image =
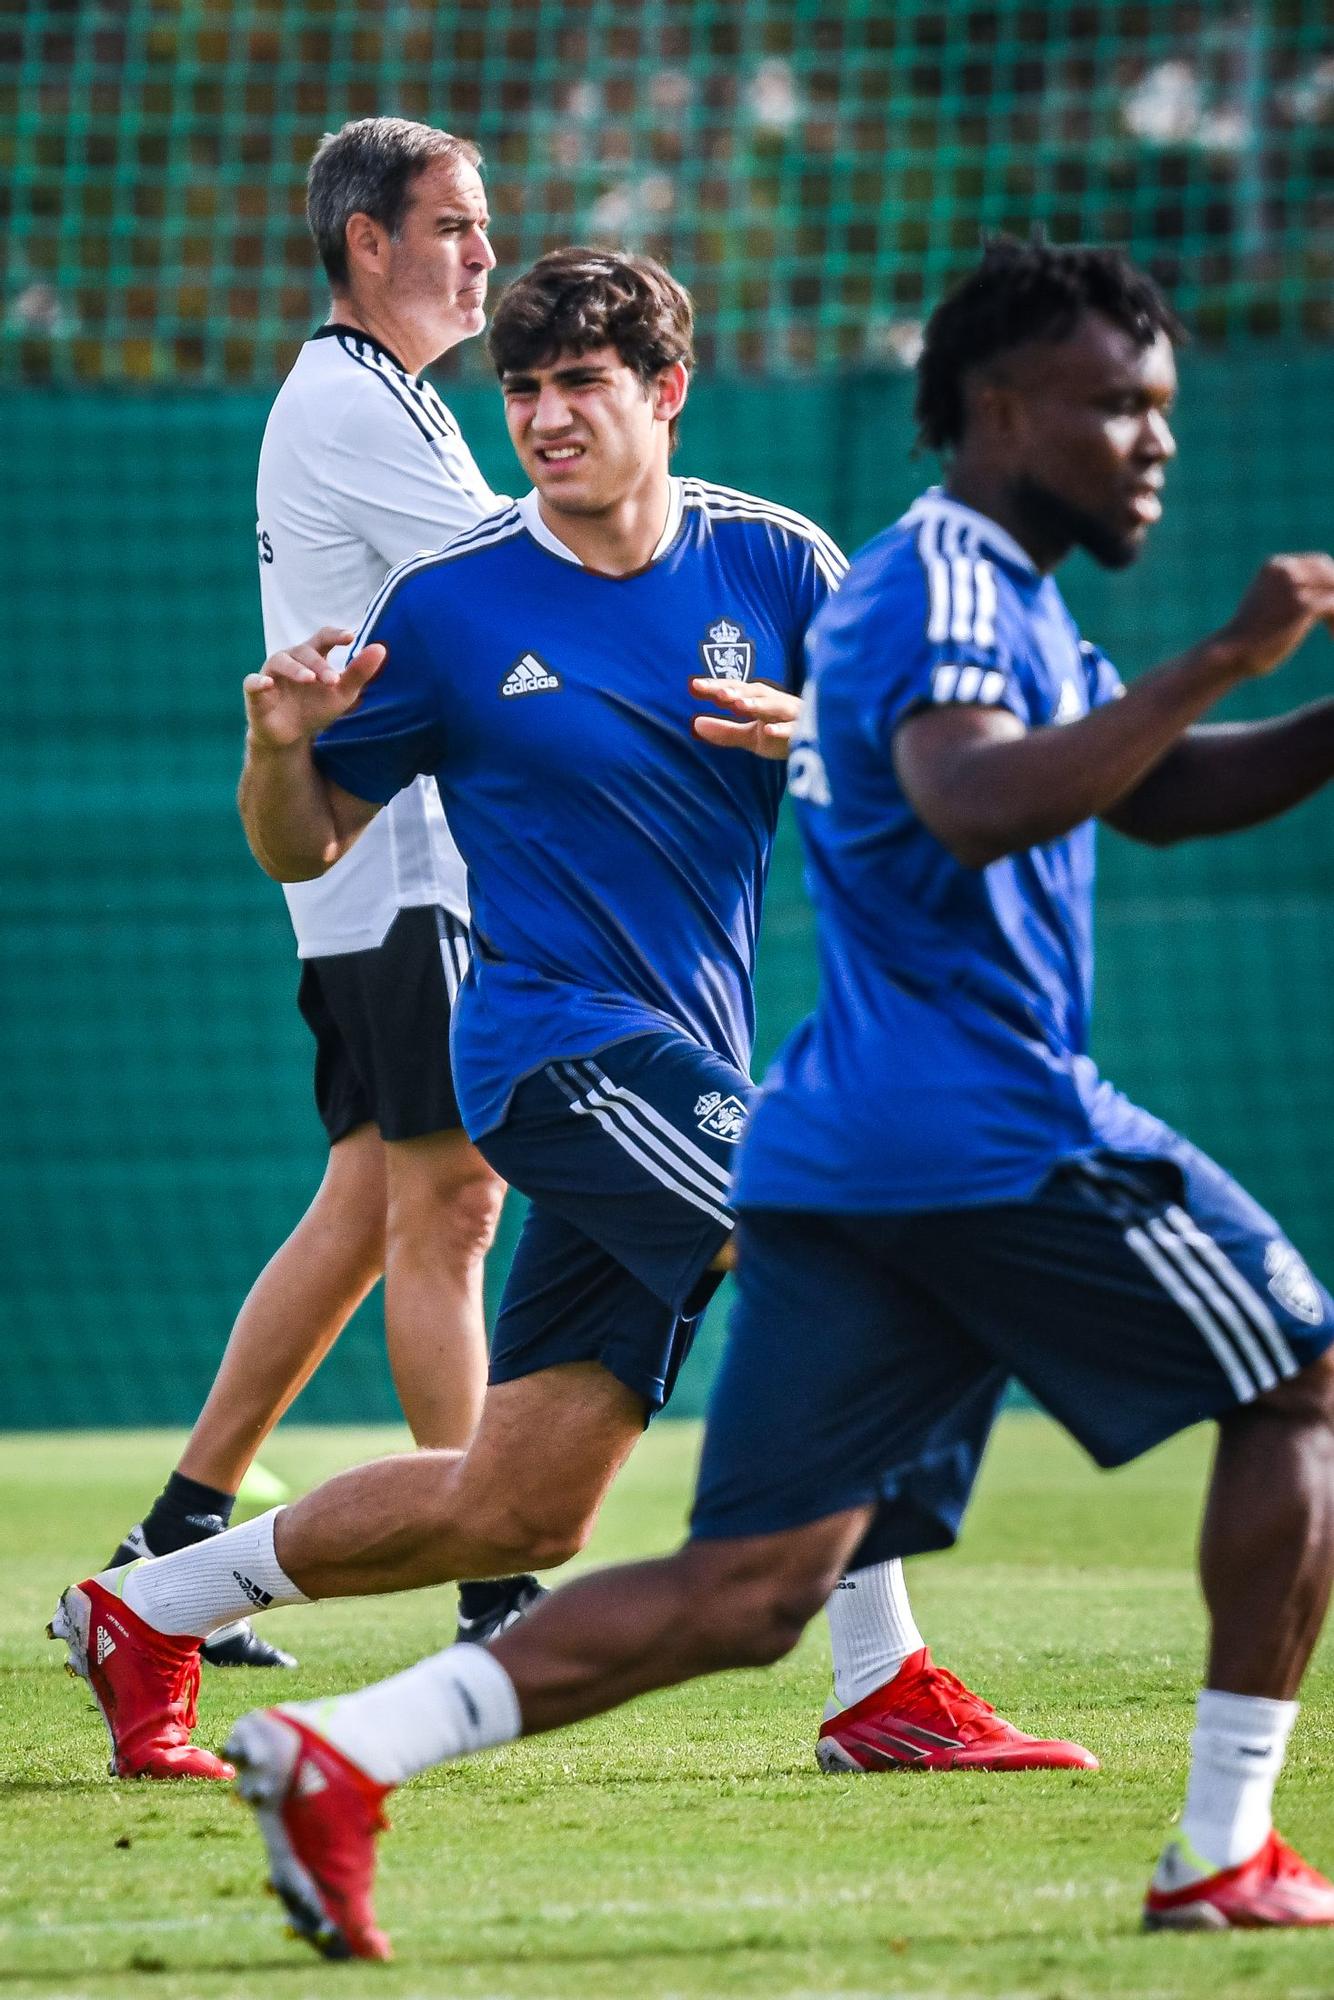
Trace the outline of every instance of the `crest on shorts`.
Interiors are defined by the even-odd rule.
[[[699,646],[700,656],[709,674],[719,680],[746,681],[751,677],[754,658],[754,644],[738,624],[724,616],[710,626]]]
[[[747,1116],[747,1106],[735,1095],[724,1096],[721,1092],[715,1090],[704,1093],[696,1102],[694,1108],[700,1130],[729,1144],[738,1144],[743,1135]]]
[[[1269,1291],[1282,1306],[1295,1317],[1312,1326],[1319,1325],[1324,1317],[1323,1305],[1317,1285],[1308,1267],[1291,1245],[1278,1238],[1267,1246],[1264,1259]]]

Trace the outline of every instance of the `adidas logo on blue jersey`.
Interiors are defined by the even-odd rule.
[[[526,652],[510,669],[501,685],[500,692],[502,696],[508,697],[561,688],[562,683],[558,675],[532,652]]]

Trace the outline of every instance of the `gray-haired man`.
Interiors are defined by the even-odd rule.
[[[217,1377],[176,1471],[151,1511],[117,1551],[117,1560],[168,1553],[226,1527],[236,1491],[257,1450],[383,1271],[389,1358],[399,1396],[417,1443],[435,1448],[466,1446],[481,1407],[486,1365],[481,1279],[504,1188],[462,1131],[449,1073],[450,1004],[468,964],[466,878],[432,779],[422,779],[394,802],[345,860],[320,880],[286,886],[302,969],[298,1003],[316,1038],[315,1097],[329,1140],[328,1168],[308,1210],[259,1275],[238,1317]],[[398,118],[372,118],[325,137],[309,169],[307,216],[333,294],[329,319],[302,348],[270,412],[259,460],[257,543],[266,650],[294,644],[321,623],[355,627],[390,567],[467,529],[498,504],[445,406],[420,371],[484,326],[488,277],[495,263],[478,149],[464,138]],[[462,1587],[460,1637],[486,1638],[539,1591],[529,1578]],[[242,1623],[215,1636],[205,1655],[218,1664],[287,1665],[291,1659]]]

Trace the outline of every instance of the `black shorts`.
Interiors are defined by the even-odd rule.
[[[399,1141],[462,1128],[450,1069],[449,1036],[452,1002],[468,966],[468,929],[462,920],[437,905],[400,910],[379,948],[303,960],[298,995],[299,1009],[316,1038],[315,1100],[331,1146],[365,1123],[375,1124],[386,1141]]]

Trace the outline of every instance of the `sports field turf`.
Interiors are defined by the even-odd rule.
[[[1329,2000],[1334,1990],[1331,1934],[1142,1937],[1136,1910],[1162,1829],[1178,1801],[1203,1627],[1189,1567],[1207,1437],[1191,1436],[1114,1479],[1097,1476],[1042,1419],[1014,1414],[1003,1425],[961,1548],[912,1566],[918,1614],[937,1654],[1029,1727],[1078,1736],[1104,1758],[1103,1775],[820,1777],[810,1751],[828,1672],[823,1628],[777,1670],[700,1684],[571,1731],[423,1777],[396,1798],[378,1902],[399,1954],[392,1967],[327,1966],[281,1934],[277,1906],[259,1895],[260,1858],[249,1820],[222,1788],[111,1785],[102,1727],[41,1632],[60,1585],[108,1550],[170,1461],[177,1439],[161,1432],[0,1438],[6,1586],[0,1601],[0,1737],[5,1785],[0,1828],[0,1995],[291,2000],[314,1994],[663,2000],[670,1996],[956,1996],[1223,1995]],[[275,1614],[268,1627],[303,1658],[280,1692],[314,1694],[394,1670],[452,1634],[452,1592]],[[669,1546],[679,1527],[698,1434],[692,1425],[658,1425],[621,1484],[589,1556],[601,1560]],[[1314,1668],[1280,1796],[1282,1828],[1319,1863],[1334,1864],[1334,1652]],[[385,1431],[280,1432],[265,1461],[299,1487],[403,1438]],[[216,1744],[236,1711],[277,1693],[272,1676],[206,1673],[200,1736]]]

